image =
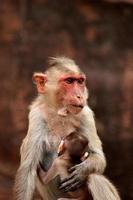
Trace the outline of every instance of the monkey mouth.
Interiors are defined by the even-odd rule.
[[[84,106],[83,105],[79,105],[73,104],[70,106],[74,106],[73,107],[82,109]]]
[[[81,112],[84,106],[85,105],[79,104],[69,104],[68,108],[68,112],[69,112],[73,114],[77,114]]]

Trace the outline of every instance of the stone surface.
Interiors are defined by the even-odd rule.
[[[121,3],[122,2],[127,3],[131,3],[132,5],[133,1],[133,0],[105,0],[105,1],[113,3]]]

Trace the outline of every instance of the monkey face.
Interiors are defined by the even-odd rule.
[[[76,75],[65,75],[60,78],[59,83],[59,91],[58,95],[60,98],[64,107],[66,107],[67,111],[73,114],[78,114],[84,107],[86,103],[87,98],[86,91],[85,80],[85,76],[83,75],[79,75],[80,74]]]

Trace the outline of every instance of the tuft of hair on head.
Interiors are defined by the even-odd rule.
[[[48,71],[49,69],[50,71],[56,68],[56,70],[67,72],[74,73],[79,73],[80,71],[79,67],[78,67],[73,59],[68,58],[64,56],[60,56],[62,57],[49,57],[48,61],[49,67]]]

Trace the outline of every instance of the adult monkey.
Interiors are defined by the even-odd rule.
[[[120,199],[115,188],[106,178],[99,174],[103,173],[106,163],[101,142],[97,134],[93,114],[87,103],[88,94],[85,84],[85,76],[73,60],[63,57],[59,57],[57,58],[51,58],[49,62],[49,68],[45,73],[36,73],[33,75],[33,79],[36,85],[39,94],[35,101],[32,104],[30,108],[29,119],[29,126],[28,133],[23,142],[21,148],[21,162],[16,176],[15,187],[15,195],[17,200],[31,200],[36,186],[44,200],[57,200],[55,199],[66,197],[64,192],[58,189],[56,179],[46,186],[44,186],[39,180],[37,174],[37,169],[40,161],[46,171],[50,168],[52,162],[57,155],[57,150],[61,140],[72,132],[78,132],[78,134],[82,134],[88,138],[89,143],[90,155],[86,160],[70,169],[71,175],[63,181],[61,188],[64,188],[68,191],[74,190],[78,188],[87,181],[88,185],[88,188],[92,194],[94,200],[118,200]]]

